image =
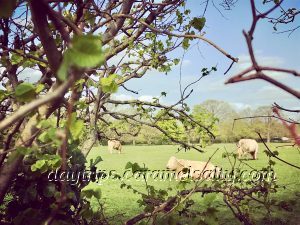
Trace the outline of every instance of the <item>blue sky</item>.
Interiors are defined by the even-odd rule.
[[[214,99],[223,100],[231,103],[239,109],[242,109],[249,106],[254,107],[262,105],[271,105],[274,101],[286,107],[297,108],[299,102],[296,98],[261,80],[250,81],[227,85],[223,85],[226,80],[249,65],[249,60],[247,47],[242,32],[243,29],[249,29],[251,22],[251,14],[249,1],[242,0],[238,2],[232,11],[222,11],[226,18],[222,17],[218,11],[210,4],[206,14],[206,19],[205,36],[220,46],[234,56],[239,58],[240,62],[234,65],[227,75],[223,75],[231,62],[212,47],[202,42],[188,51],[185,56],[182,68],[182,76],[183,84],[187,84],[200,76],[200,70],[204,67],[209,67],[217,65],[218,71],[205,78],[193,87],[194,91],[192,95],[186,102],[191,106],[202,102],[208,99]],[[266,21],[261,21],[256,29],[254,42],[256,58],[260,64],[300,70],[300,47],[299,43],[300,37],[300,30],[296,31],[288,38],[288,34],[275,34],[271,24]],[[166,103],[173,103],[180,98],[179,85],[179,66],[176,66],[167,76],[156,71],[151,71],[142,79],[138,79],[128,82],[127,87],[134,90],[139,90],[139,95],[134,95],[124,90],[120,90],[115,96],[120,99],[137,98],[149,100],[154,96],[159,96],[162,91],[166,91],[168,96],[162,101]],[[188,1],[187,8],[192,9],[193,16],[201,16],[203,11],[202,1],[195,0]],[[270,73],[268,74],[279,79],[292,87],[299,87],[295,78],[290,75],[284,75],[276,73]],[[285,1],[287,5],[300,7],[300,1],[296,0]],[[182,55],[183,51],[181,48],[174,55]],[[294,23],[299,26],[299,20]]]
[[[203,79],[196,85],[192,87],[194,91],[192,95],[185,101],[191,106],[198,104],[209,99],[214,99],[227,101],[238,109],[243,109],[247,107],[257,107],[263,105],[271,105],[274,101],[285,107],[294,108],[298,108],[299,101],[294,97],[264,81],[258,80],[226,85],[224,83],[227,79],[240,71],[250,65],[249,62],[248,50],[242,32],[243,29],[248,30],[252,20],[249,0],[239,0],[235,6],[231,11],[222,11],[226,19],[218,12],[210,2],[206,14],[206,26],[203,30],[206,32],[205,37],[211,40],[235,57],[240,58],[239,63],[234,65],[228,74],[224,75],[224,73],[230,64],[230,60],[222,55],[217,50],[205,43],[200,41],[198,45],[191,48],[186,52],[182,65],[182,80],[183,86],[199,78],[202,67],[211,67],[217,65],[218,71]],[[300,72],[300,46],[299,42],[300,38],[300,29],[296,31],[288,38],[288,34],[275,34],[271,24],[266,21],[260,21],[256,30],[255,35],[254,44],[256,57],[259,63],[266,65],[294,69]],[[145,100],[152,100],[153,97],[158,97],[162,91],[167,92],[167,97],[161,100],[168,105],[178,101],[180,97],[179,86],[179,66],[175,66],[168,75],[155,71],[150,71],[141,79],[130,80],[125,87],[138,91],[140,95],[135,95],[127,91],[122,88],[115,94],[115,98],[122,99],[128,99],[139,98]],[[275,73],[267,73],[273,77],[277,78],[284,82],[290,86],[299,89],[299,80],[292,76]],[[191,9],[192,16],[202,16],[204,5],[201,5],[201,0],[187,0],[187,8]],[[23,72],[23,77],[27,77],[33,80],[37,80],[39,76],[36,71],[28,71]],[[300,0],[285,0],[284,5],[291,7],[300,8]],[[184,49],[180,48],[170,56],[181,57]],[[263,0],[255,0],[259,9],[267,9],[260,4]],[[296,26],[300,24],[299,18],[292,26]]]

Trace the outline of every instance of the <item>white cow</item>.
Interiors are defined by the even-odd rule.
[[[255,160],[257,159],[258,149],[258,142],[257,144],[256,140],[250,139],[241,139],[238,143],[237,145],[238,149],[237,148],[238,157],[240,160],[242,156],[246,154],[251,154],[252,158]]]
[[[122,146],[120,141],[116,140],[108,140],[108,149],[111,154],[113,153],[113,150],[117,150],[119,153],[120,154],[121,154]]]
[[[175,158],[177,157],[171,156],[166,166],[167,169],[174,170],[176,171],[176,178],[178,179],[182,179],[188,177],[190,177],[194,179],[198,179],[205,178],[203,179],[213,178],[214,174],[214,172],[218,172],[220,170],[212,164],[212,163],[199,161],[195,161],[180,159]],[[189,172],[185,172],[186,169]]]

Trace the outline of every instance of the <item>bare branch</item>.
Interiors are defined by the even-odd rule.
[[[231,55],[224,50],[216,44],[210,40],[206,38],[202,35],[184,34],[177,34],[170,32],[166,30],[161,30],[151,26],[145,22],[141,20],[139,20],[135,18],[130,15],[117,14],[113,16],[117,18],[119,17],[123,17],[130,18],[134,20],[136,20],[152,31],[156,33],[160,33],[176,37],[185,38],[198,39],[202,40],[207,43],[214,47],[216,49],[228,58],[232,60],[234,62],[238,62],[238,58],[236,58]]]
[[[62,84],[55,90],[53,92],[49,92],[48,94],[43,97],[37,99],[27,104],[22,106],[10,116],[4,120],[0,122],[0,131],[3,131],[17,121],[25,117],[29,113],[41,106],[50,102],[52,102],[59,99],[63,97],[65,93],[72,84],[73,84],[74,78],[71,76],[69,80],[66,81]]]
[[[253,34],[257,23],[260,19],[264,18],[273,11],[280,6],[283,0],[278,3],[275,3],[275,5],[264,13],[256,14],[255,1],[251,0],[251,6],[252,14],[253,18],[250,30],[247,32],[243,31],[246,41],[251,61],[252,66],[248,68],[236,75],[227,80],[224,84],[234,83],[238,82],[251,80],[256,79],[261,79],[266,81],[293,95],[299,99],[300,99],[300,92],[291,88],[284,84],[268,76],[263,72],[267,71],[273,71],[287,73],[299,77],[300,73],[294,70],[290,70],[281,68],[262,66],[259,65],[256,60],[252,44],[253,38]],[[246,75],[250,73],[250,75]]]
[[[258,134],[260,138],[267,150],[271,155],[273,157],[277,159],[282,162],[283,162],[288,165],[298,169],[300,169],[300,167],[290,163],[280,158],[272,152],[265,142],[264,141],[260,133],[258,131],[257,134]]]

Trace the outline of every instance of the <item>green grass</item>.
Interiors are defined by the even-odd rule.
[[[178,158],[202,161],[207,161],[214,151],[214,150],[219,149],[211,160],[214,165],[220,166],[224,169],[230,169],[230,163],[227,158],[221,158],[226,149],[229,152],[233,152],[236,148],[235,144],[215,144],[206,148],[204,153],[200,153],[194,150],[185,152],[183,151],[177,153],[177,146],[168,145],[162,146],[123,146],[123,150],[122,154],[109,154],[106,146],[95,147],[90,154],[88,159],[95,158],[100,155],[105,160],[97,165],[97,170],[114,170],[121,175],[124,173],[127,162],[136,162],[140,165],[145,165],[149,170],[164,169],[170,156],[174,155]],[[101,202],[105,203],[105,212],[115,224],[125,220],[143,211],[137,202],[140,196],[125,188],[121,189],[119,180],[107,179],[98,184],[102,192],[102,197]],[[277,181],[279,185],[285,185],[285,189],[281,188],[272,197],[277,199],[284,200],[295,199],[299,198],[300,188],[300,170],[289,166],[273,158],[276,163],[275,170],[277,177]],[[270,144],[271,150],[279,150],[279,157],[295,165],[299,165],[300,154],[297,149],[289,147],[285,147],[278,149],[275,148],[276,144]],[[219,217],[220,224],[233,224],[233,215],[225,206],[222,200],[222,196],[217,197],[219,213]],[[268,162],[268,158],[263,151],[266,148],[260,143],[260,150],[258,156],[258,160],[250,160],[244,161],[253,168],[260,169],[266,166]],[[299,203],[293,206],[294,210],[290,212],[283,210],[274,212],[274,217],[285,217],[290,213],[288,217],[277,221],[278,222],[297,221],[296,215],[300,213],[300,208]],[[170,186],[174,190],[170,195],[175,193],[178,181],[161,181],[150,179],[148,183],[158,189],[166,189]],[[132,187],[142,192],[146,192],[144,182],[130,179],[125,182],[133,186]],[[193,197],[201,207],[202,198],[200,194]],[[257,218],[261,215],[257,211]],[[243,169],[249,169],[246,165]]]

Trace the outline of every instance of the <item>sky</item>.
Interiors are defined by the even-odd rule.
[[[181,73],[182,77],[182,85],[184,86],[199,78],[203,67],[211,68],[213,66],[217,66],[218,71],[202,79],[200,82],[193,86],[193,93],[186,101],[191,107],[204,101],[210,99],[222,100],[230,103],[238,110],[242,110],[248,107],[256,107],[264,105],[271,105],[275,102],[284,107],[291,108],[298,108],[299,101],[295,97],[264,81],[260,80],[256,80],[226,85],[225,81],[250,65],[249,55],[245,40],[242,34],[243,29],[248,30],[252,21],[249,0],[239,0],[231,11],[222,10],[223,17],[213,5],[211,0],[205,15],[206,19],[205,33],[205,37],[214,42],[235,57],[239,57],[239,63],[235,64],[225,76],[224,73],[230,65],[231,61],[215,49],[202,41],[192,47],[186,52],[183,60]],[[254,47],[257,60],[261,65],[280,67],[292,69],[300,71],[300,46],[299,42],[300,38],[300,28],[289,37],[287,33],[283,34],[275,34],[271,24],[264,20],[259,22],[254,37]],[[180,71],[179,65],[173,67],[171,72],[166,75],[157,71],[150,71],[141,79],[130,80],[126,85],[127,88],[138,91],[139,95],[135,95],[121,88],[113,97],[121,100],[130,99],[152,100],[152,98],[160,96],[160,92],[167,92],[167,97],[160,100],[166,104],[172,104],[178,101],[180,97],[179,85]],[[291,75],[271,72],[267,74],[299,90],[299,80]],[[204,7],[200,0],[187,0],[187,8],[191,9],[192,16],[202,16]],[[35,71],[28,70],[23,72],[23,77],[28,77],[32,80],[36,80],[41,76]],[[289,0],[284,2],[284,6],[300,8],[300,0]],[[170,57],[182,57],[184,49],[180,48],[173,53]],[[262,0],[255,0],[259,9],[266,9],[260,4]],[[292,26],[300,25],[299,19]]]
[[[285,107],[294,108],[298,108],[299,100],[287,93],[262,80],[257,80],[225,85],[224,82],[232,76],[244,69],[250,65],[249,55],[245,40],[242,34],[243,29],[248,30],[251,24],[252,20],[249,0],[239,1],[231,11],[222,11],[224,17],[215,8],[212,4],[209,5],[206,14],[206,26],[203,30],[206,32],[205,37],[211,40],[235,57],[239,57],[239,63],[234,65],[230,71],[225,75],[223,74],[232,62],[206,43],[200,42],[198,46],[191,47],[186,53],[182,65],[182,80],[183,86],[199,78],[201,69],[204,67],[210,68],[217,65],[218,71],[204,78],[196,85],[192,87],[194,91],[190,97],[186,102],[191,106],[198,104],[206,100],[211,99],[221,100],[229,102],[237,109],[243,109],[249,107],[256,107],[264,105],[271,105],[274,101]],[[283,34],[275,34],[271,24],[266,21],[259,22],[254,38],[254,48],[257,61],[263,65],[288,68],[300,71],[300,66],[299,62],[300,58],[300,29],[296,31],[289,37],[287,33]],[[175,66],[168,75],[155,71],[148,72],[143,79],[136,79],[129,82],[126,86],[131,89],[138,91],[139,95],[135,95],[124,90],[121,90],[114,96],[119,99],[126,99],[139,98],[145,100],[150,100],[155,96],[159,96],[162,91],[167,92],[167,97],[161,100],[165,103],[171,104],[177,101],[180,97],[179,86],[179,81],[180,73],[179,66]],[[299,89],[299,80],[292,76],[271,72],[269,75],[284,82],[290,86]],[[187,6],[192,12],[192,16],[201,16],[203,12],[203,6],[199,0],[189,0]],[[284,5],[300,7],[300,0],[290,0]],[[182,56],[183,49],[174,52],[174,56]],[[293,26],[299,25],[300,21],[298,19]],[[257,3],[262,1],[258,0]]]

